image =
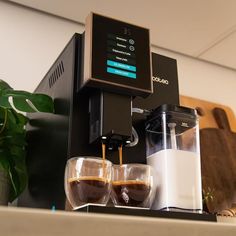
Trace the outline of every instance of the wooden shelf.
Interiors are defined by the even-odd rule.
[[[146,217],[103,214],[55,211],[32,209],[9,207],[0,207],[0,235],[23,236],[32,235],[36,236],[40,235],[49,236],[59,236],[63,235],[76,236],[84,235],[89,236],[91,235],[102,236],[110,235],[115,236],[121,235],[138,236],[145,235],[154,236],[169,236],[198,235],[202,236],[211,235],[217,236],[223,235],[232,236],[236,236],[236,221],[226,221],[227,217],[219,222],[210,222],[196,221],[180,220]]]

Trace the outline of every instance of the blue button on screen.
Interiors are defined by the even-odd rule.
[[[109,66],[116,67],[122,69],[131,71],[136,72],[136,67],[134,66],[122,63],[110,60],[107,60],[107,65]]]
[[[109,67],[107,67],[107,72],[110,73],[126,77],[136,79],[136,73],[128,72],[129,71],[124,71],[122,70]]]

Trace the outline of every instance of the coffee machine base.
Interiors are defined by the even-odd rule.
[[[216,222],[217,220],[216,215],[203,213],[204,214],[195,213],[168,211],[143,209],[129,208],[106,207],[93,205],[87,205],[85,206],[80,208],[74,211],[92,213],[94,213],[111,214],[135,216],[165,218],[172,219],[189,220],[204,221]]]

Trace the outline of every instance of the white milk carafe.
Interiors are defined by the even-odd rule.
[[[196,110],[190,108],[173,105],[162,105],[153,111],[146,124],[147,164],[151,165],[156,170],[157,194],[152,209],[159,210],[159,209],[171,211],[181,211],[202,212],[202,197],[201,174],[200,149],[199,138],[199,125]]]

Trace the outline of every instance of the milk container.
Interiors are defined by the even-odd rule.
[[[201,175],[200,153],[199,134],[199,127],[197,114],[195,109],[173,105],[162,105],[152,112],[146,124],[147,164],[151,165],[155,170],[156,174],[156,179],[158,187],[156,197],[152,208],[156,210],[161,209],[171,211],[179,211],[202,212],[202,198]]]

